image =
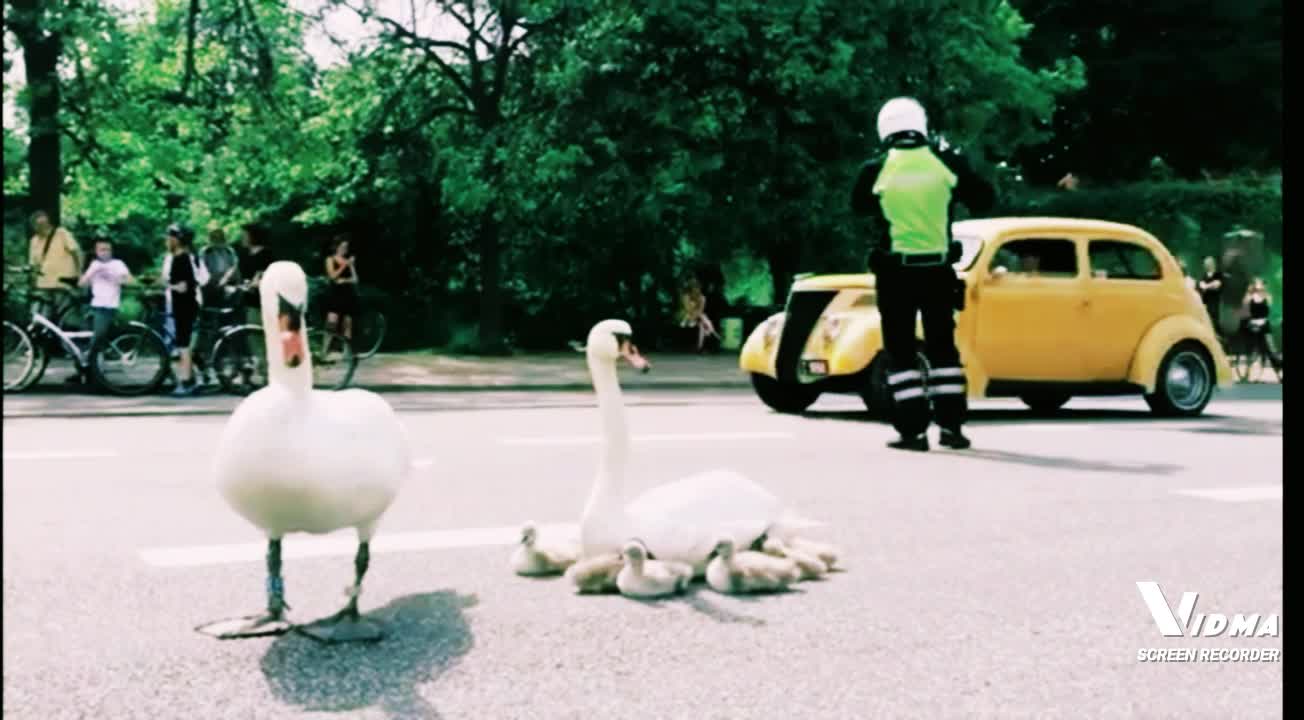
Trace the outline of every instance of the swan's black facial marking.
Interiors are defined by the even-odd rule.
[[[302,320],[306,307],[306,302],[301,305],[296,305],[290,302],[283,296],[278,293],[278,303],[279,307],[278,314],[286,319],[285,329],[294,332],[300,331],[302,325]]]

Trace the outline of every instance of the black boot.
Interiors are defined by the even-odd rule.
[[[921,433],[917,435],[909,437],[901,437],[888,443],[888,447],[894,449],[924,452],[929,451],[929,443],[926,434]]]
[[[951,430],[943,428],[940,433],[939,440],[939,444],[952,449],[961,450],[971,447],[971,441],[963,434],[959,428]]]

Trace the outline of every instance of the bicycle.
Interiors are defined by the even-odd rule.
[[[385,315],[374,308],[360,307],[357,316],[353,318],[351,344],[356,357],[360,360],[372,357],[378,352],[385,338],[387,329],[387,320]],[[311,282],[313,300],[311,304],[314,309],[313,317],[319,327],[326,328],[326,313],[323,300],[329,284],[315,277]],[[360,297],[359,304],[363,304]]]
[[[8,320],[4,321],[5,347],[5,392],[22,392],[38,382],[43,377],[51,355],[59,351],[71,358],[79,375],[112,394],[123,396],[137,396],[157,391],[170,367],[163,339],[140,323],[132,321],[110,330],[103,342],[96,346],[92,342],[94,333],[90,331],[66,331],[44,314],[39,307],[32,310],[30,324],[25,328]],[[33,271],[19,268],[27,275]]]
[[[193,333],[196,346],[193,356],[195,378],[200,379],[207,373],[218,375],[217,379],[222,388],[229,392],[230,379],[224,383],[212,360],[215,356],[218,343],[228,333],[243,325],[243,307],[240,303],[244,289],[239,287],[234,304],[221,307],[201,307]],[[164,297],[162,293],[144,297],[145,315],[142,322],[160,335],[171,352],[177,352],[176,345],[175,329],[168,324]]]
[[[211,363],[224,390],[235,395],[246,395],[267,385],[268,377],[266,370],[267,355],[264,330],[261,325],[249,323],[225,327],[217,338],[212,349]],[[339,390],[347,387],[356,369],[358,357],[350,341],[337,333],[321,328],[308,330],[308,350],[312,361],[314,389]],[[239,287],[240,296],[232,312],[243,312],[243,294],[253,292],[253,286],[246,282]]]
[[[1267,367],[1271,367],[1278,382],[1283,382],[1283,364],[1281,354],[1272,352],[1265,325],[1251,320],[1246,323],[1237,334],[1238,351],[1232,357],[1235,372],[1239,382],[1260,382]],[[1251,380],[1251,375],[1255,375],[1255,380]],[[1258,373],[1254,373],[1257,367]]]
[[[248,324],[230,329],[218,339],[213,354],[213,365],[224,388],[233,394],[244,395],[266,386],[268,381],[265,331],[262,325]],[[357,368],[358,359],[348,339],[323,328],[309,329],[307,341],[312,364],[314,389],[338,390],[347,388]],[[241,383],[234,382],[238,374]]]

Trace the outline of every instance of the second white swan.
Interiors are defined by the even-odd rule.
[[[630,439],[616,365],[622,358],[636,369],[646,372],[651,368],[632,343],[632,328],[623,320],[604,320],[593,327],[584,347],[602,419],[603,447],[597,476],[580,521],[581,539],[584,557],[620,551],[631,536],[642,539],[654,558],[689,564],[697,577],[703,576],[709,556],[721,534],[733,539],[738,546],[747,547],[784,520],[784,508],[778,497],[735,471],[717,470],[700,473],[653,488],[626,502],[625,484]]]

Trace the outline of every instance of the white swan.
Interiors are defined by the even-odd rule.
[[[314,390],[304,321],[308,292],[306,277],[297,264],[276,261],[263,274],[260,291],[269,378],[268,386],[245,398],[230,417],[219,442],[215,471],[218,489],[228,505],[269,537],[266,615],[210,624],[199,630],[223,638],[275,634],[287,630],[281,571],[281,537],[296,532],[318,534],[354,527],[359,541],[355,562],[355,580],[343,611],[300,630],[322,641],[373,640],[384,635],[378,624],[358,616],[358,593],[369,562],[369,542],[383,513],[388,509],[412,466],[407,434],[387,402],[374,393],[358,389],[330,392]]]
[[[749,546],[766,532],[780,525],[786,514],[778,497],[734,471],[718,470],[697,474],[650,489],[626,504],[625,485],[630,439],[615,363],[623,358],[637,369],[647,372],[650,366],[631,342],[632,331],[627,321],[605,320],[592,327],[584,347],[602,418],[604,443],[597,477],[579,522],[584,557],[620,551],[628,538],[637,537],[644,541],[654,558],[690,564],[696,576],[701,576],[721,532],[733,538],[739,546]]]

